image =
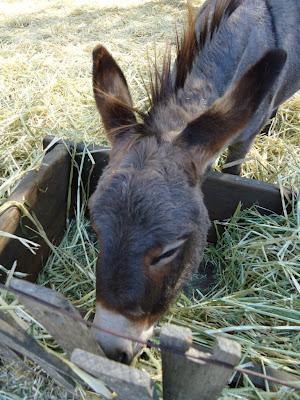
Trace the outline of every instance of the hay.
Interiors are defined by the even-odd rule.
[[[217,333],[233,338],[241,343],[243,350],[242,364],[251,362],[299,374],[300,344],[299,340],[300,306],[300,231],[299,216],[295,210],[287,216],[260,216],[255,209],[242,212],[238,210],[233,218],[226,223],[226,232],[215,246],[208,247],[204,258],[214,266],[217,284],[207,294],[199,293],[196,289],[192,297],[181,294],[176,304],[162,322],[172,322],[192,329],[195,341],[203,345],[211,346],[213,335]],[[87,220],[80,215],[70,223],[63,241],[47,263],[39,278],[39,284],[50,286],[69,298],[87,319],[92,320],[95,301],[95,281],[94,274],[98,249],[96,238]],[[291,389],[282,388],[276,393],[269,394],[252,387],[251,382],[245,379],[243,388],[224,390],[224,397],[248,399],[296,399],[298,395]],[[145,349],[139,360],[135,360],[135,366],[148,371],[159,384],[161,377],[161,368],[157,353]],[[55,350],[56,347],[49,335],[30,321],[30,331],[43,345]],[[39,371],[39,379],[43,376]]]
[[[216,245],[207,247],[205,259],[211,263],[215,269],[217,285],[206,295],[198,293],[191,299],[183,295],[171,313],[171,322],[192,328],[194,339],[202,344],[208,344],[212,335],[219,333],[227,337],[232,337],[242,345],[244,361],[258,364],[292,372],[300,375],[299,368],[300,346],[299,337],[300,325],[300,288],[299,284],[300,262],[299,217],[295,211],[286,217],[274,215],[261,217],[255,209],[237,213],[233,218],[226,223],[226,231]],[[282,393],[272,394],[272,399],[287,398],[298,398],[291,395],[292,391],[283,388],[286,397],[282,397]],[[255,390],[244,380],[249,392],[253,393],[253,398],[270,398],[268,394],[262,392],[255,397]],[[239,388],[225,391],[233,395],[240,392]]]
[[[56,0],[51,2],[35,0],[28,3],[4,1],[0,11],[0,26],[1,50],[0,67],[1,71],[0,84],[1,99],[0,108],[0,203],[10,194],[17,182],[26,171],[37,165],[36,160],[41,154],[41,142],[43,137],[50,134],[78,141],[83,140],[96,143],[106,143],[96,110],[91,88],[91,54],[94,47],[100,40],[113,53],[126,73],[136,106],[143,109],[147,99],[141,76],[147,81],[147,65],[146,48],[153,54],[154,43],[158,51],[163,50],[166,40],[174,40],[174,31],[175,21],[180,24],[185,14],[185,4],[181,1],[171,1],[147,2],[135,0],[122,1],[123,8],[117,8],[115,0],[106,1],[103,9],[102,1],[98,3],[87,1],[71,1],[63,2]],[[140,4],[133,7],[132,3]]]
[[[226,223],[226,232],[215,246],[208,247],[204,258],[214,266],[217,284],[205,296],[196,290],[191,298],[182,293],[176,304],[162,322],[172,322],[192,329],[195,341],[203,345],[210,346],[214,334],[218,333],[228,337],[232,337],[242,345],[243,351],[242,366],[246,361],[299,374],[300,344],[299,340],[300,308],[300,233],[299,217],[296,210],[287,216],[261,216],[254,209],[242,212],[238,211],[234,217]],[[62,244],[58,247],[59,255],[51,257],[39,279],[39,283],[49,285],[64,294],[78,307],[85,312],[85,318],[91,318],[95,299],[95,284],[93,272],[96,264],[97,250],[96,239],[86,219],[79,219],[72,222]],[[157,354],[145,350],[140,359],[134,363],[136,367],[145,369],[159,382],[161,378],[161,368],[158,362]],[[234,397],[242,393],[245,398],[271,398],[268,394],[252,387],[250,382],[245,379],[243,389],[227,389],[226,394]],[[293,398],[293,389],[281,388],[279,392],[273,395],[272,399]],[[66,265],[62,265],[60,258],[66,259]],[[83,234],[85,241],[80,238],[79,231]],[[82,269],[83,264],[87,269]]]
[[[184,1],[170,1],[140,2],[135,7],[124,1],[124,8],[109,7],[83,0],[62,2],[55,0],[51,2],[33,0],[24,7],[25,3],[6,1],[0,11],[1,67],[0,87],[1,95],[0,112],[0,204],[4,201],[27,170],[38,166],[42,157],[41,140],[47,133],[77,141],[81,140],[97,143],[106,143],[93,100],[91,86],[91,50],[100,41],[113,52],[126,74],[136,106],[145,110],[147,99],[140,76],[147,82],[147,64],[146,49],[153,55],[153,42],[160,54],[167,40],[174,42],[174,21],[180,24],[186,14]],[[285,216],[262,217],[254,210],[239,212],[226,224],[226,232],[217,244],[206,249],[205,259],[213,265],[218,284],[206,293],[195,292],[191,298],[183,294],[164,320],[191,327],[196,341],[210,346],[213,334],[219,332],[226,336],[232,336],[242,344],[244,357],[264,366],[271,366],[299,374],[298,367],[300,356],[299,332],[300,320],[299,310],[300,288],[300,217],[299,208]],[[95,297],[95,264],[98,251],[95,237],[81,210],[68,227],[65,237],[39,277],[39,283],[56,289],[70,299],[88,319],[92,320]],[[282,106],[267,135],[259,136],[243,167],[243,175],[292,187],[297,190],[300,186],[300,95],[296,96]],[[71,398],[52,382],[38,367],[28,364],[35,372],[12,366],[0,367],[0,399],[16,399],[20,398],[59,399]],[[298,399],[291,389],[282,388],[276,393],[263,392],[254,388],[245,377],[243,388],[225,390],[222,399]],[[1,296],[0,310],[9,310],[45,346],[55,351],[59,350],[51,338],[29,318],[13,299]],[[158,383],[162,377],[158,354],[145,349],[139,360],[134,361],[137,367],[147,370]],[[218,167],[222,164],[224,157],[220,157]]]

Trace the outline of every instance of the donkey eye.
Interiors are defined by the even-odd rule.
[[[153,258],[151,264],[152,266],[157,267],[164,265],[173,260],[178,254],[183,244],[186,240],[186,238],[184,238],[165,246],[162,251],[162,253],[158,256]]]
[[[154,258],[152,262],[152,265],[154,265],[158,263],[160,261],[166,258],[168,258],[172,256],[176,253],[178,252],[179,248],[174,248],[174,249],[167,251],[159,256],[159,257]]]

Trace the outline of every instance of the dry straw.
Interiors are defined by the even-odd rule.
[[[100,40],[112,51],[126,73],[136,106],[142,110],[146,108],[147,96],[143,88],[143,80],[148,84],[146,46],[151,57],[154,42],[158,53],[162,53],[166,40],[175,45],[174,20],[179,26],[185,14],[184,1],[135,2],[141,4],[133,6],[124,3],[124,8],[103,8],[100,4],[87,1],[48,2],[34,0],[25,9],[20,2],[5,2],[0,14],[1,58],[0,92],[2,93],[0,107],[0,203],[4,201],[27,170],[38,165],[42,157],[41,138],[50,133],[78,141],[105,143],[94,106],[91,87],[91,50]],[[164,320],[191,328],[196,342],[210,347],[213,335],[217,333],[234,338],[241,343],[243,350],[243,363],[255,362],[265,368],[269,366],[299,374],[300,344],[300,206],[299,199],[291,213],[262,217],[255,209],[244,212],[237,211],[233,218],[226,222],[226,231],[215,246],[209,246],[205,254],[206,268],[212,269],[215,279],[206,291],[194,290],[190,287],[183,293]],[[83,216],[85,204],[78,208],[76,218],[69,223],[63,242],[56,248],[39,278],[39,283],[54,288],[71,300],[90,321],[93,317],[95,296],[95,266],[98,250],[95,236],[88,222]],[[300,186],[300,99],[299,94],[282,106],[267,135],[259,136],[243,168],[243,175],[291,187],[297,192]],[[67,399],[71,397],[54,384],[38,367],[27,361],[28,370],[11,364],[0,367],[0,399]],[[8,312],[44,346],[58,354],[62,352],[51,338],[24,310],[11,296],[4,294],[0,298],[0,310]],[[284,387],[273,393],[256,389],[248,379],[244,377],[244,387],[225,390],[221,399],[254,399],[298,399],[300,395]],[[161,377],[159,354],[147,348],[133,364],[148,371],[159,384]],[[83,398],[95,398],[83,388],[79,388]],[[203,287],[204,273],[199,285]],[[193,280],[199,283],[199,276]],[[219,166],[224,158],[220,157]]]

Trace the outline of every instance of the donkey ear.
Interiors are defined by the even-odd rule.
[[[101,115],[103,123],[110,141],[113,142],[123,133],[127,130],[129,126],[137,122],[133,111],[132,100],[125,77],[117,63],[103,45],[98,45],[93,51],[93,87],[94,95],[97,107]]]
[[[193,153],[193,157],[196,162],[198,172],[203,173],[206,169],[208,165],[212,163],[220,151],[233,140],[248,123],[275,82],[286,62],[286,52],[280,49],[276,49],[268,52],[254,65],[247,71],[239,81],[220,98],[206,111],[197,118],[189,123],[179,136],[175,139],[175,143],[186,148]]]

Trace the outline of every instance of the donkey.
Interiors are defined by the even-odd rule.
[[[201,182],[207,169],[223,149],[229,145],[229,161],[243,157],[255,135],[279,105],[300,87],[299,59],[294,56],[300,53],[300,3],[296,0],[208,0],[195,19],[190,11],[187,29],[181,40],[177,40],[177,56],[171,68],[170,52],[166,52],[161,71],[155,68],[150,89],[152,102],[148,112],[137,119],[125,77],[117,63],[106,49],[100,45],[93,50],[93,87],[96,104],[112,147],[109,162],[89,202],[91,221],[100,245],[96,276],[96,311],[94,324],[106,331],[94,330],[97,340],[110,358],[126,363],[140,350],[140,344],[127,339],[132,337],[144,342],[152,335],[154,323],[164,314],[184,283],[199,265],[206,243],[207,234],[210,223],[201,190]],[[114,337],[109,331],[120,333],[128,338]]]

